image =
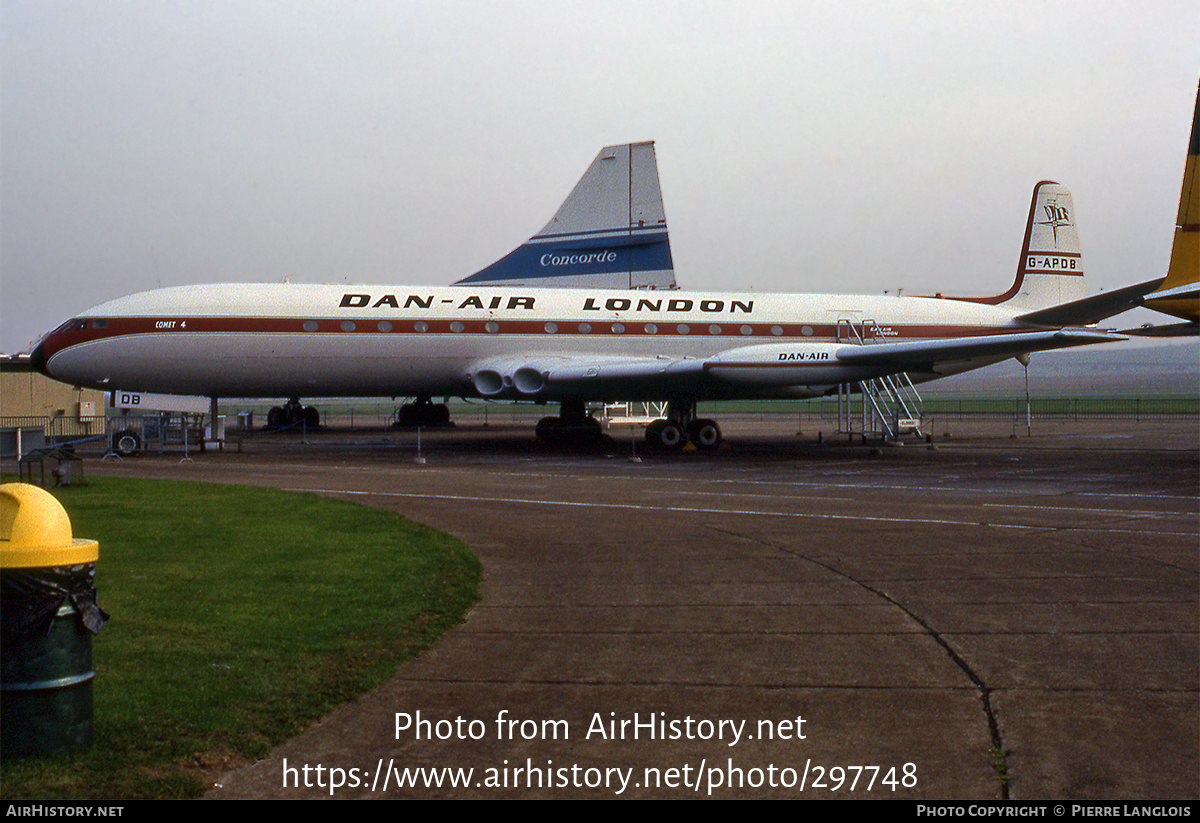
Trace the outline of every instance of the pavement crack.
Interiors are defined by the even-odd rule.
[[[951,660],[971,682],[980,697],[986,720],[991,741],[990,755],[992,768],[995,772],[1000,785],[1001,799],[1006,800],[1010,799],[1009,785],[1012,778],[1007,763],[1007,753],[991,699],[993,690],[959,653],[955,650],[937,630],[919,615],[886,592],[825,561],[792,548],[716,526],[709,525],[711,530],[772,549],[811,563],[846,580],[878,597],[898,609],[919,626],[927,636],[945,651]]]

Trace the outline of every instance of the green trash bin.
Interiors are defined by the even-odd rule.
[[[92,743],[93,717],[91,639],[108,617],[99,607],[93,582],[98,551],[97,541],[74,539],[66,512],[54,497],[37,486],[15,483],[0,486],[0,718],[0,757],[5,759],[73,751],[89,747]]]

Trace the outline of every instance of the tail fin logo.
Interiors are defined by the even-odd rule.
[[[1043,221],[1039,221],[1038,225],[1049,226],[1052,230],[1055,243],[1057,244],[1059,227],[1073,225],[1069,210],[1065,207],[1051,202],[1043,204],[1043,208],[1046,214],[1047,219]]]

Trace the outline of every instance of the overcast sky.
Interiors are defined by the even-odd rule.
[[[221,281],[442,284],[464,277],[505,254],[546,223],[602,145],[655,139],[678,282],[687,289],[995,294],[1012,283],[1033,184],[1051,178],[1073,189],[1091,292],[1165,274],[1200,69],[1200,5],[1195,0],[942,2],[637,2],[215,0],[0,0],[0,350],[14,352],[67,318],[107,299],[161,286]]]

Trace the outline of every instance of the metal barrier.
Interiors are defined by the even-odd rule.
[[[110,448],[113,436],[132,427],[141,434],[142,416],[95,416],[89,417],[53,416],[0,416],[0,427],[4,434],[4,457],[14,457],[17,432],[26,436],[22,451],[35,447],[72,444],[87,451],[105,452]],[[1029,404],[1033,419],[1052,420],[1115,419],[1133,421],[1151,421],[1168,417],[1200,417],[1200,397],[1192,396],[1142,397],[1033,397]],[[942,397],[927,395],[923,399],[922,417],[946,420],[993,419],[1025,419],[1025,397]],[[839,405],[836,396],[798,401],[770,401],[710,404],[709,414],[750,414],[764,419],[784,415],[839,420]],[[358,403],[320,405],[322,424],[332,428],[386,428],[395,418],[395,403]],[[538,416],[546,414],[544,407],[526,403],[482,403],[454,403],[450,415],[462,424],[509,421],[515,424],[534,423]],[[188,424],[189,445],[200,449],[199,423]],[[163,435],[162,446],[171,446],[180,440],[176,426]],[[29,432],[36,429],[43,433],[39,443]]]
[[[69,417],[65,416],[14,416],[0,417],[0,429],[5,433],[3,457],[17,457],[17,443],[22,454],[35,447],[65,445],[91,452],[104,453],[115,447],[120,435],[132,432],[136,437],[136,451],[145,448],[157,451],[186,444],[191,450],[204,451],[202,414],[164,414],[158,415]],[[41,443],[30,437],[31,430],[41,431]]]

